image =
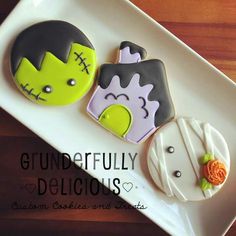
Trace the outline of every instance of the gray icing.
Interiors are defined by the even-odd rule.
[[[139,53],[141,57],[142,60],[146,58],[147,54],[146,50],[138,45],[128,41],[124,41],[122,42],[121,42],[120,46],[120,50],[121,50],[126,47],[129,47],[130,49],[130,53],[134,54],[135,53]]]
[[[71,24],[63,21],[58,21],[46,21],[38,23],[29,27],[20,33],[16,39],[12,48],[11,55],[11,65],[12,73],[15,74],[21,61],[24,56],[39,70],[46,51],[48,51],[55,55],[55,56],[66,64],[71,47],[71,43],[77,43],[90,48],[94,49],[91,43],[85,35],[77,28]]]
[[[157,127],[167,122],[173,118],[175,113],[174,108],[169,90],[167,81],[165,68],[163,62],[157,59],[148,60],[137,63],[125,64],[105,64],[101,66],[100,71],[98,77],[98,83],[104,90],[108,87],[110,83],[112,78],[116,75],[120,77],[121,87],[126,88],[135,73],[140,74],[140,81],[139,79],[140,86],[143,86],[149,84],[153,85],[153,88],[149,94],[147,98],[151,101],[159,101],[160,106],[155,115],[155,126]]]

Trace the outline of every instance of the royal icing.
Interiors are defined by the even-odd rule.
[[[216,186],[221,184],[224,183],[225,180],[227,175],[227,171],[225,165],[221,162],[218,160],[209,160],[203,167],[203,174],[206,179],[213,185]]]
[[[121,43],[119,54],[118,64],[105,64],[101,67],[98,79],[98,85],[87,107],[87,112],[105,128],[117,136],[133,143],[140,143],[150,136],[159,126],[165,123],[174,117],[174,110],[167,83],[164,65],[160,60],[152,60],[140,61],[146,57],[146,51],[137,45],[126,41]]]
[[[31,26],[20,33],[14,42],[11,53],[11,70],[16,84],[22,93],[33,102],[44,105],[66,105],[75,102],[88,92],[94,81],[96,66],[96,56],[95,51],[92,45],[85,35],[78,29],[74,26],[64,21],[46,21]]]
[[[150,173],[154,181],[162,191],[171,197],[175,196],[180,200],[187,201],[203,200],[212,197],[224,184],[229,172],[230,164],[230,158],[227,145],[222,135],[214,128],[210,124],[201,122],[191,118],[185,118],[181,117],[160,128],[153,138],[148,154],[148,165]]]

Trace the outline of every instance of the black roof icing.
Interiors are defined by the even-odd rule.
[[[100,71],[98,77],[98,83],[104,90],[108,87],[113,77],[116,75],[120,76],[121,86],[123,88],[127,87],[134,74],[140,74],[140,87],[148,84],[152,84],[153,88],[150,93],[148,97],[149,101],[157,101],[161,104],[155,115],[155,126],[157,127],[167,122],[173,118],[175,114],[174,108],[169,90],[167,81],[165,68],[163,62],[157,59],[148,60],[137,63],[125,64],[105,64],[101,66]]]

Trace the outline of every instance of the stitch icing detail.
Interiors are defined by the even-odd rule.
[[[64,21],[45,21],[31,26],[20,33],[13,45],[11,53],[11,67],[15,82],[17,86],[27,98],[36,103],[43,105],[67,105],[75,102],[85,95],[93,85],[96,68],[96,56],[94,48],[84,34],[74,26]],[[30,88],[23,87],[27,84],[30,84]]]
[[[33,96],[36,100],[46,101],[47,100],[41,97],[40,96],[41,92],[37,93],[39,94],[34,94],[32,93],[34,89],[33,88],[29,90],[28,91],[26,87],[29,85],[28,83],[24,85],[22,84],[20,84],[21,88],[22,88],[23,92],[25,92],[29,95]]]
[[[88,67],[92,65],[89,64],[86,64],[85,62],[87,58],[83,57],[85,58],[82,57],[83,53],[82,51],[79,55],[77,52],[75,52],[73,53],[77,56],[75,60],[76,62],[79,58],[80,60],[80,61],[78,65],[83,65],[83,67],[81,71],[84,71],[85,70],[88,75],[89,73]]]

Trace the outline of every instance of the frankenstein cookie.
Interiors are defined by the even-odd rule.
[[[140,143],[149,137],[157,128],[170,120],[174,117],[174,109],[168,87],[164,64],[159,60],[155,59],[142,61],[146,56],[146,50],[133,43],[125,41],[120,44],[118,64],[105,64],[101,66],[98,78],[98,86],[88,104],[87,110],[90,115],[105,128],[119,137],[133,143]]]
[[[225,182],[229,173],[230,165],[230,158],[227,145],[222,135],[214,128],[210,124],[201,122],[191,118],[178,118],[177,120],[170,122],[158,130],[153,139],[149,149],[148,158],[148,165],[150,173],[154,181],[160,189],[170,197],[175,197],[182,201],[196,201],[210,198],[219,191]]]
[[[46,21],[31,26],[19,34],[14,43],[12,49],[10,63],[11,61],[11,68],[15,83],[23,94],[32,101],[44,105],[66,105],[76,101],[86,94],[93,84],[96,67],[96,56],[94,48],[86,36],[78,29],[74,26],[66,22],[60,21]]]

